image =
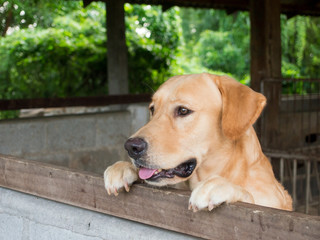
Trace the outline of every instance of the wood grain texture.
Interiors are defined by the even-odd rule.
[[[278,149],[281,144],[278,139],[279,117],[279,105],[281,93],[281,82],[279,81],[274,82],[264,81],[271,78],[276,79],[281,79],[281,33],[280,22],[281,5],[279,0],[262,0],[260,1],[250,0],[250,12],[251,32],[250,39],[251,69],[250,67],[251,81],[250,86],[256,91],[263,93],[267,99],[267,105],[261,118],[258,122],[256,128],[261,143],[264,148],[271,148]]]
[[[121,192],[118,197],[108,196],[104,188],[102,176],[68,169],[38,162],[25,160],[10,156],[0,155],[0,186],[79,207],[119,217],[191,235],[208,239],[319,239],[320,233],[320,217],[313,216],[267,208],[259,206],[240,203],[220,206],[211,212],[205,211],[194,213],[187,209],[190,192],[165,188],[152,188],[142,184],[135,184],[129,193]]]

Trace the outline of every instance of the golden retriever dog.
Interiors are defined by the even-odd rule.
[[[267,158],[263,153],[253,126],[266,104],[266,98],[261,94],[229,77],[204,73],[200,74],[185,75],[172,77],[163,84],[153,96],[150,108],[151,120],[126,141],[125,145],[132,162],[120,161],[107,168],[104,174],[105,188],[109,194],[118,195],[118,191],[123,188],[128,191],[131,184],[140,178],[150,185],[161,186],[178,184],[182,183],[192,191],[189,203],[189,209],[195,211],[208,208],[210,210],[224,202],[229,203],[240,201],[281,209],[292,210],[292,198],[274,176],[272,168]]]

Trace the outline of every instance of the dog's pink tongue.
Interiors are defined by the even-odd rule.
[[[140,168],[139,173],[139,177],[142,179],[147,179],[151,177],[156,171],[156,169]]]

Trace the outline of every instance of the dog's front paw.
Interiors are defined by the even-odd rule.
[[[209,211],[216,207],[225,202],[230,203],[238,201],[242,201],[246,202],[253,203],[253,199],[250,193],[241,187],[237,185],[233,184],[226,179],[218,176],[216,176],[200,183],[192,192],[189,202],[189,210],[193,210],[195,212],[202,209],[208,208]]]
[[[117,196],[120,189],[124,188],[128,192],[132,183],[136,181],[138,178],[137,170],[130,162],[120,161],[114,164],[106,169],[104,173],[104,181],[105,187],[109,195],[113,194]]]

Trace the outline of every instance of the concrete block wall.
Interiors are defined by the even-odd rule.
[[[3,240],[102,240],[106,239],[119,240],[129,239],[146,240],[164,239],[181,240],[195,239],[192,237],[127,220],[79,208],[56,202],[40,198],[11,190],[0,188],[0,239]]]
[[[102,113],[92,113],[88,114],[30,118],[26,118],[4,121],[0,121],[0,153],[17,156],[32,160],[36,160],[72,168],[99,173],[103,173],[106,167],[117,161],[127,159],[127,154],[122,145],[130,135],[147,122],[148,118],[148,110],[146,104],[134,105],[129,105],[126,110],[111,111]]]

